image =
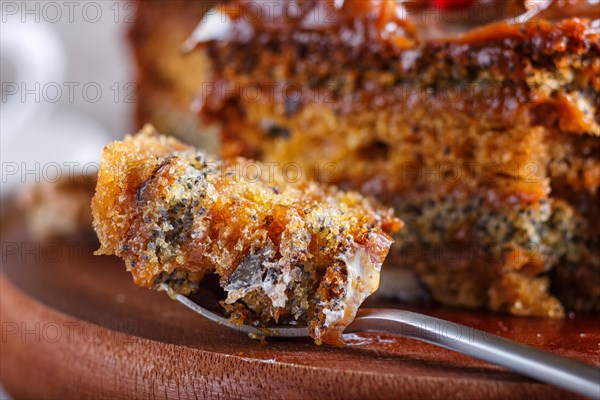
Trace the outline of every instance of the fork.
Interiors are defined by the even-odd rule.
[[[396,334],[446,348],[514,371],[524,375],[587,397],[600,398],[600,369],[588,365],[580,362],[459,324],[418,313],[397,309],[359,309],[353,322],[345,329],[344,333],[371,332]],[[219,301],[209,295],[200,296],[201,305],[186,297],[171,290],[167,284],[162,283],[159,288],[175,300],[204,317],[228,328],[254,335],[292,338],[309,337],[309,328],[289,325],[270,327],[259,327],[243,324],[236,324],[217,312],[211,311]]]

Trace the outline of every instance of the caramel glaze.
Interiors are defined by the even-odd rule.
[[[262,0],[225,0],[215,9],[227,15],[243,30],[237,31],[236,40],[250,37],[248,26],[255,32],[278,32],[302,30],[332,34],[341,33],[344,29],[360,27],[364,38],[371,41],[396,39],[420,41],[432,37],[432,32],[450,37],[461,31],[492,22],[521,20],[522,21],[544,19],[554,21],[576,17],[592,20],[600,18],[600,8],[591,0],[551,0],[543,2],[536,0],[473,0],[469,6],[437,8],[428,0],[312,0],[271,2]]]
[[[257,32],[250,41],[232,41],[227,44],[234,50],[224,54],[215,42],[208,48],[216,71],[233,69],[238,74],[252,74],[257,82],[272,82],[274,77],[267,71],[261,71],[254,52],[242,51],[249,46],[260,45],[266,52],[286,55],[292,51],[297,54],[290,54],[289,74],[305,74],[310,90],[317,91],[333,76],[347,77],[330,94],[336,98],[359,94],[361,102],[387,106],[400,103],[394,88],[401,88],[403,84],[418,83],[420,87],[461,88],[470,83],[501,83],[503,87],[492,95],[468,96],[453,104],[456,108],[498,113],[501,120],[509,116],[502,113],[513,113],[519,104],[542,100],[527,81],[535,68],[557,73],[562,68],[580,70],[579,81],[570,82],[570,88],[587,93],[596,106],[600,104],[600,35],[590,30],[585,20],[573,19],[556,24],[544,22],[516,25],[498,23],[486,26],[459,37],[443,41],[430,41],[420,44],[414,43],[409,47],[399,46],[394,41],[370,41],[377,29],[361,30],[366,36],[358,45],[348,45],[342,34],[334,35],[302,31],[284,30],[275,32]],[[206,103],[208,110],[218,108],[226,98],[214,95],[210,100],[217,103]],[[348,70],[373,79],[352,80],[353,76],[348,76]],[[283,43],[296,43],[296,49],[282,48]],[[600,107],[596,107],[595,121],[600,121]],[[486,72],[487,81],[481,80],[480,72]],[[358,106],[356,101],[337,104]],[[357,19],[352,21],[356,25],[364,23],[363,19]],[[323,55],[327,56],[327,68],[323,67]],[[344,107],[340,111],[351,112],[353,107]],[[387,79],[389,74],[397,78],[391,82]]]
[[[495,115],[504,121],[520,110],[519,105],[546,100],[535,90],[541,82],[528,82],[535,69],[559,73],[566,69],[577,72],[578,80],[568,83],[568,91],[581,91],[595,107],[595,122],[600,121],[600,33],[590,28],[589,20],[574,18],[555,24],[538,19],[526,24],[493,23],[447,39],[423,40],[424,34],[398,7],[404,4],[410,8],[423,2],[396,2],[392,0],[345,0],[338,7],[333,0],[319,1],[283,2],[281,7],[274,7],[269,2],[241,0],[220,7],[232,20],[232,28],[224,41],[209,42],[209,52],[216,71],[233,70],[237,74],[252,75],[257,83],[294,76],[296,82],[304,77],[311,91],[326,89],[335,100],[352,96],[351,101],[338,101],[339,112],[351,112],[365,104],[375,104],[382,107],[410,105],[412,99],[398,102],[398,89],[404,84],[418,83],[419,87],[455,90],[470,84],[492,85],[492,94],[477,90],[453,103],[458,109]],[[259,49],[275,56],[289,56],[285,76],[275,76],[268,70],[260,70],[261,65],[254,52],[247,48]],[[227,96],[211,96],[205,106],[208,112],[220,108]],[[561,11],[567,15],[568,2],[563,6],[552,3],[545,13],[555,19]],[[593,17],[595,8],[578,6],[578,12]],[[341,77],[335,86],[322,87],[330,82],[331,77]],[[231,52],[220,51],[224,44],[233,48]],[[440,105],[447,109],[448,101]],[[597,125],[594,134],[600,135]],[[494,82],[503,87],[493,87]]]

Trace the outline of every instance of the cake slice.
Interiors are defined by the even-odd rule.
[[[272,322],[307,324],[316,342],[341,344],[341,332],[352,320],[361,302],[379,286],[379,271],[392,243],[390,234],[399,229],[402,223],[394,217],[391,210],[378,207],[374,202],[359,195],[294,177],[276,176],[268,165],[242,159],[225,162],[215,161],[201,152],[174,139],[158,135],[151,126],[147,126],[138,134],[107,145],[104,150],[95,195],[92,202],[94,227],[102,245],[96,254],[116,255],[122,258],[137,285],[150,288],[166,283],[175,291],[184,294],[194,292],[207,274],[216,273],[226,294],[225,309],[235,321],[263,326]]]
[[[478,27],[469,3],[455,12],[464,16],[449,22],[441,10],[416,11],[409,2],[353,0],[278,3],[284,7],[269,7],[269,3],[240,0],[207,14],[192,37],[200,42],[198,52],[209,57],[213,72],[200,89],[201,119],[220,123],[223,158],[245,156],[280,165],[295,163],[306,170],[328,163],[337,166],[336,173],[319,176],[322,180],[372,196],[395,210],[405,223],[382,271],[393,275],[385,282],[402,284],[387,293],[399,297],[427,297],[447,305],[480,308],[527,316],[562,317],[566,310],[600,311],[600,171],[600,10],[593,1],[535,3],[546,10],[536,15],[516,7],[514,14],[506,2],[477,2],[473,7],[486,7],[501,19]],[[211,26],[215,34],[207,35],[204,26]],[[405,282],[415,283],[409,291]],[[573,13],[589,18],[573,18]]]

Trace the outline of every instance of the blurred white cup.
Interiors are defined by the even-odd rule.
[[[66,52],[56,32],[51,26],[41,23],[22,23],[18,18],[10,18],[2,24],[2,35],[0,35],[0,58],[2,65],[2,115],[0,119],[1,133],[5,142],[9,142],[34,123],[39,123],[47,119],[56,108],[56,103],[44,98],[45,90],[52,90],[52,86],[62,85],[66,72]]]

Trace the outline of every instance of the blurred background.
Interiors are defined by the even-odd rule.
[[[102,148],[108,142],[132,131],[134,126],[133,115],[138,93],[135,85],[133,59],[127,37],[135,16],[136,4],[128,1],[1,1],[0,54],[1,101],[0,106],[0,153],[2,172],[0,186],[0,197],[5,198],[34,183],[54,182],[68,174],[93,173],[97,170]],[[0,384],[0,400],[10,399]]]
[[[70,173],[72,176],[81,172],[93,173],[97,170],[102,148],[110,140],[121,137],[134,128],[133,111],[137,100],[132,53],[126,36],[134,20],[135,3],[126,1],[1,1],[0,3],[1,14],[0,33],[0,149],[1,169],[0,196],[4,199],[34,183],[54,182]],[[48,233],[48,229],[71,230],[75,227],[54,222],[43,222],[42,234]],[[58,203],[57,207],[64,209],[83,207],[74,200],[74,204]],[[50,209],[46,214],[55,214],[57,220],[65,218],[62,210]],[[0,384],[0,400],[10,399]],[[71,224],[77,220],[66,215]]]
[[[9,1],[1,0],[2,20],[0,27],[1,47],[1,88],[2,100],[0,109],[2,174],[1,193],[3,197],[15,191],[22,183],[52,179],[62,171],[91,171],[98,162],[103,145],[112,139],[121,137],[133,128],[133,110],[137,97],[131,52],[126,37],[134,18],[136,7],[135,3],[126,1],[86,1],[64,2],[30,1]]]

